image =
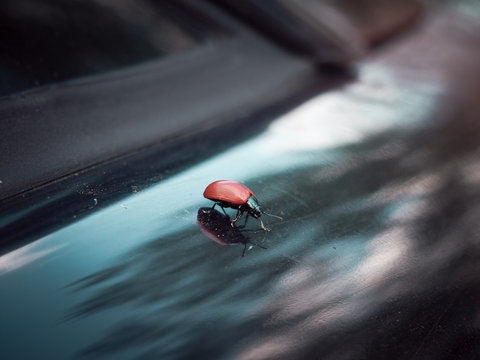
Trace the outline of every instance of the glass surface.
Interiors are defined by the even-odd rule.
[[[480,25],[456,13],[455,17],[439,16],[426,33],[414,35],[389,51],[358,66],[357,80],[313,98],[273,121],[265,131],[255,131],[255,136],[171,176],[168,169],[152,175],[157,181],[143,190],[126,181],[132,195],[103,207],[115,187],[69,188],[43,201],[69,202],[69,194],[84,191],[83,214],[89,215],[0,257],[0,359],[64,359],[68,358],[133,359],[477,359],[480,353],[480,224],[480,136],[478,95],[480,91],[479,75]],[[231,230],[222,213],[215,215],[216,227],[201,214],[213,204],[201,196],[207,184],[220,179],[237,180],[252,189],[263,209],[285,219],[262,217],[271,232],[260,231],[257,220],[250,219],[246,229]],[[17,215],[38,224],[59,220],[63,213],[25,212]],[[192,156],[190,144],[186,144],[182,160]],[[227,235],[220,242],[213,239],[217,231]],[[458,41],[443,42],[445,36]],[[242,258],[245,241],[248,250]]]
[[[5,0],[0,2],[0,96],[43,85],[106,72],[185,51],[216,37],[226,35],[226,30],[212,20],[202,15],[181,1],[125,0],[47,0],[43,1],[29,0]]]
[[[472,129],[465,118],[454,118],[455,125],[430,122],[438,115],[442,85],[435,82],[422,83],[377,64],[361,67],[358,82],[311,100],[273,122],[266,131],[251,139],[112,205],[102,208],[103,189],[93,189],[85,208],[100,210],[31,244],[0,257],[0,287],[5,290],[0,298],[2,334],[4,358],[81,358],[126,359],[135,358],[190,359],[397,358],[437,359],[450,350],[451,328],[462,338],[472,337],[478,311],[469,316],[478,298],[478,261],[467,261],[475,253],[478,212],[478,132],[463,136],[462,126]],[[261,231],[257,220],[250,219],[247,228],[234,230],[220,211],[212,227],[201,213],[213,204],[201,196],[206,185],[221,178],[239,180],[255,192],[263,210],[282,216],[284,220],[262,217],[271,232]],[[463,352],[471,355],[477,348],[469,342]],[[426,134],[436,134],[433,142],[424,141]],[[217,232],[227,241],[211,241]],[[430,347],[432,336],[444,340]]]

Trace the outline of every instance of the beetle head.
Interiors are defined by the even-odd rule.
[[[260,207],[256,206],[258,207],[252,209],[251,214],[254,218],[258,218],[257,219],[261,217],[263,213],[260,208]]]
[[[258,202],[254,196],[253,195],[247,200],[246,205],[247,205],[249,214],[253,217],[258,219],[262,214],[262,212],[259,206]]]

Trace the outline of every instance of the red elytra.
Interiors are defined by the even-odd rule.
[[[237,182],[228,180],[220,180],[212,183],[208,185],[203,194],[205,198],[209,199],[213,201],[222,201],[226,203],[237,205],[244,205],[252,195],[256,200],[256,197],[252,191],[247,187]]]

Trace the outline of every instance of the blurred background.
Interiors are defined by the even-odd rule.
[[[480,3],[475,0],[447,1],[328,0],[68,1],[0,1],[0,289],[0,359],[74,358],[129,359],[471,359],[480,358],[480,228],[478,224],[480,192]],[[237,180],[253,190],[263,209],[284,219],[262,218],[272,232],[260,231],[258,222],[250,219],[247,228],[232,228],[223,213],[204,213],[213,203],[201,196],[207,184],[219,179]]]

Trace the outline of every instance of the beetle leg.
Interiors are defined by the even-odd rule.
[[[247,242],[246,244],[245,242],[244,247],[242,254],[242,257],[246,256],[245,255],[246,250],[247,246]]]
[[[237,227],[241,228],[245,228],[246,226],[249,215],[248,213],[247,213],[244,224],[240,226]]]
[[[235,217],[231,222],[231,226],[234,227],[236,222],[238,219],[238,218],[244,213],[239,210],[237,210],[237,213]]]
[[[259,219],[261,225],[261,229],[266,230],[264,231],[270,232],[271,230],[265,227],[261,219]]]
[[[218,204],[221,208],[225,215],[228,216],[228,215],[225,210],[224,207]],[[217,203],[214,203],[214,206],[211,208],[213,209]]]

